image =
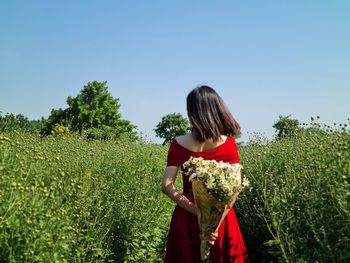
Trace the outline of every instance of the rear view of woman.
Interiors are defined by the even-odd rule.
[[[191,157],[202,157],[203,159],[221,161],[233,164],[239,162],[239,158],[234,136],[240,135],[240,127],[233,117],[221,98],[214,89],[208,86],[201,86],[192,90],[188,95],[186,100],[187,104],[187,112],[191,127],[191,132],[185,135],[174,138],[171,143],[168,151],[167,162],[167,166],[164,172],[162,184],[162,191],[172,199],[176,204],[172,217],[167,239],[164,263],[192,263],[201,262],[200,257],[200,234],[191,184],[183,171],[182,164]],[[232,207],[217,231],[211,234],[211,241],[210,262],[218,262],[222,263],[231,262],[249,262],[248,256],[235,213]],[[177,173],[180,168],[183,178],[183,193],[181,193],[175,188],[174,184]]]

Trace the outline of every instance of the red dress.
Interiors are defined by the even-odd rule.
[[[200,257],[200,246],[199,229],[197,217],[178,206],[176,206],[172,216],[166,244],[166,251],[164,261],[166,263],[194,263],[201,262]],[[227,215],[219,228],[218,237],[211,249],[210,256],[210,262],[214,263],[249,262],[248,256],[235,213],[233,207]],[[228,136],[224,143],[212,149],[201,152],[192,152],[181,145],[173,138],[169,148],[167,159],[167,166],[180,166],[182,171],[182,164],[191,157],[202,157],[209,160],[223,161],[229,163],[239,163],[238,153],[234,137]],[[194,202],[191,186],[191,184],[188,180],[187,176],[183,174],[183,193],[190,201]]]

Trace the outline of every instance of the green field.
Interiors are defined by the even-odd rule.
[[[116,141],[90,141],[80,138],[41,138],[33,134],[17,132],[9,132],[0,134],[0,262],[161,262],[167,230],[174,204],[161,191],[161,181],[166,162],[167,147],[148,143],[135,143],[124,140]],[[345,130],[328,132],[312,132],[270,142],[257,138],[239,148],[244,172],[251,182],[252,189],[242,193],[236,204],[235,208],[252,262],[350,262],[350,133]]]

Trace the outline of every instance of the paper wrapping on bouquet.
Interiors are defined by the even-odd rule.
[[[219,201],[210,194],[208,192],[205,188],[203,184],[200,180],[196,178],[192,182],[192,189],[195,201],[197,208],[197,215],[200,232],[201,243],[200,246],[201,260],[204,261],[209,258],[210,250],[210,246],[209,242],[211,233],[218,229],[221,223],[224,219],[227,211],[232,207],[236,200],[240,192],[241,191],[237,191],[232,198],[229,204]]]

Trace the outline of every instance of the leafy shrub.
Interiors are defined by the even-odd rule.
[[[0,207],[0,262],[93,262],[100,260],[104,262],[139,262],[160,261],[162,257],[164,242],[172,206],[168,199],[161,193],[161,177],[165,162],[165,149],[159,146],[118,142],[88,141],[76,138],[47,137],[43,139],[28,134],[10,133],[0,137],[0,197],[2,201]]]
[[[236,205],[236,210],[241,221],[241,226],[247,240],[250,255],[260,262],[267,262],[277,258],[286,262],[348,262],[350,258],[348,247],[350,240],[350,183],[350,132],[344,129],[334,129],[322,132],[310,132],[300,133],[292,138],[287,138],[274,141],[268,144],[252,144],[240,148],[241,160],[245,173],[248,177],[253,187],[252,192],[243,193]]]
[[[51,132],[52,135],[55,136],[69,137],[70,135],[70,131],[69,126],[64,126],[59,124],[55,124]]]
[[[167,147],[141,142],[135,143],[129,140],[96,140],[90,141],[77,137],[40,137],[26,133],[8,132],[0,135],[0,262],[161,262],[164,248],[164,243],[174,205],[161,191],[161,178],[165,164]],[[247,247],[251,262],[348,262],[350,258],[348,246],[350,237],[350,134],[343,124],[340,129],[326,126],[323,132],[311,130],[270,142],[260,138],[240,147],[240,156],[245,175],[249,178],[253,190],[243,192],[236,203],[235,208]],[[182,180],[176,180],[178,188]]]
[[[136,141],[141,140],[135,133],[131,133],[124,131],[119,130],[117,127],[102,126],[101,128],[91,128],[83,130],[81,134],[83,138],[85,138],[89,140],[117,140],[119,141],[124,140],[136,142]]]
[[[13,113],[7,113],[6,115],[2,116],[0,111],[0,132],[7,132],[15,130],[20,130],[35,133],[39,133],[44,124],[45,119],[37,120],[30,120],[25,116],[21,114],[14,115]]]

